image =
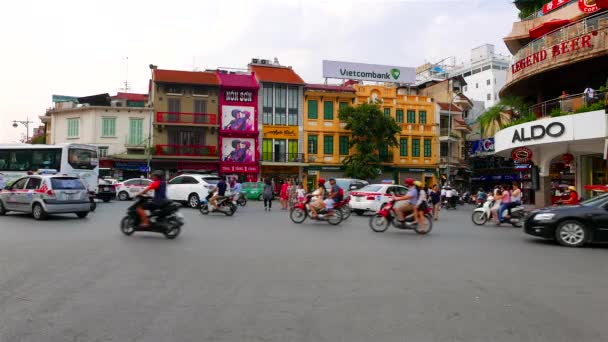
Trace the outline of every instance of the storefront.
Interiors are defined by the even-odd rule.
[[[606,112],[602,110],[551,118],[545,118],[503,129],[495,135],[496,153],[504,157],[511,156],[516,164],[529,165],[528,176],[524,174],[523,185],[525,190],[528,186],[534,193],[535,205],[539,207],[550,205],[565,194],[569,186],[574,186],[581,197],[589,198],[593,193],[584,189],[588,185],[607,185],[601,183],[608,181],[606,177],[605,143],[608,136]]]
[[[115,160],[105,159],[100,164],[100,176],[104,177],[108,177],[119,180],[125,180],[133,178],[147,177],[150,171],[146,160]]]
[[[300,182],[303,176],[303,169],[307,164],[304,163],[303,153],[298,153],[299,149],[299,130],[297,126],[264,125],[262,135],[262,150],[261,171],[262,179],[270,178],[276,181],[290,179]]]

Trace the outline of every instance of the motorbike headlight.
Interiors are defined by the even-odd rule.
[[[537,221],[545,221],[552,220],[555,216],[555,214],[553,213],[541,213],[539,214],[538,214],[533,218]]]

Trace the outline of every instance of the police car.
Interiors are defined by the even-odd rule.
[[[352,210],[359,216],[369,211],[376,212],[390,201],[390,197],[394,194],[397,196],[404,196],[407,192],[407,188],[401,185],[385,184],[372,184],[364,187],[359,190],[353,191],[350,192],[350,205]]]

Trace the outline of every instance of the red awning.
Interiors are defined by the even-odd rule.
[[[596,5],[600,8],[604,9],[608,9],[608,0],[596,0]]]
[[[529,30],[529,35],[531,39],[536,39],[541,37],[561,27],[571,23],[571,21],[566,19],[553,19],[542,24]]]

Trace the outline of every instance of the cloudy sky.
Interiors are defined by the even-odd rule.
[[[12,128],[12,120],[38,119],[51,104],[51,94],[80,96],[106,92],[113,94],[120,90],[126,77],[126,57],[129,65],[128,79],[132,92],[146,92],[149,75],[148,65],[152,63],[162,68],[187,70],[223,67],[245,67],[252,57],[271,59],[277,57],[282,65],[291,65],[308,82],[321,82],[321,59],[328,59],[405,66],[417,66],[427,61],[434,62],[453,55],[462,60],[468,57],[471,48],[487,43],[495,44],[498,51],[507,53],[501,38],[508,33],[518,13],[510,0],[300,0],[142,1],[85,1],[41,0],[37,1],[12,1],[3,3],[0,13],[0,62],[3,67],[0,85],[0,143],[16,142],[25,131],[24,127]]]

